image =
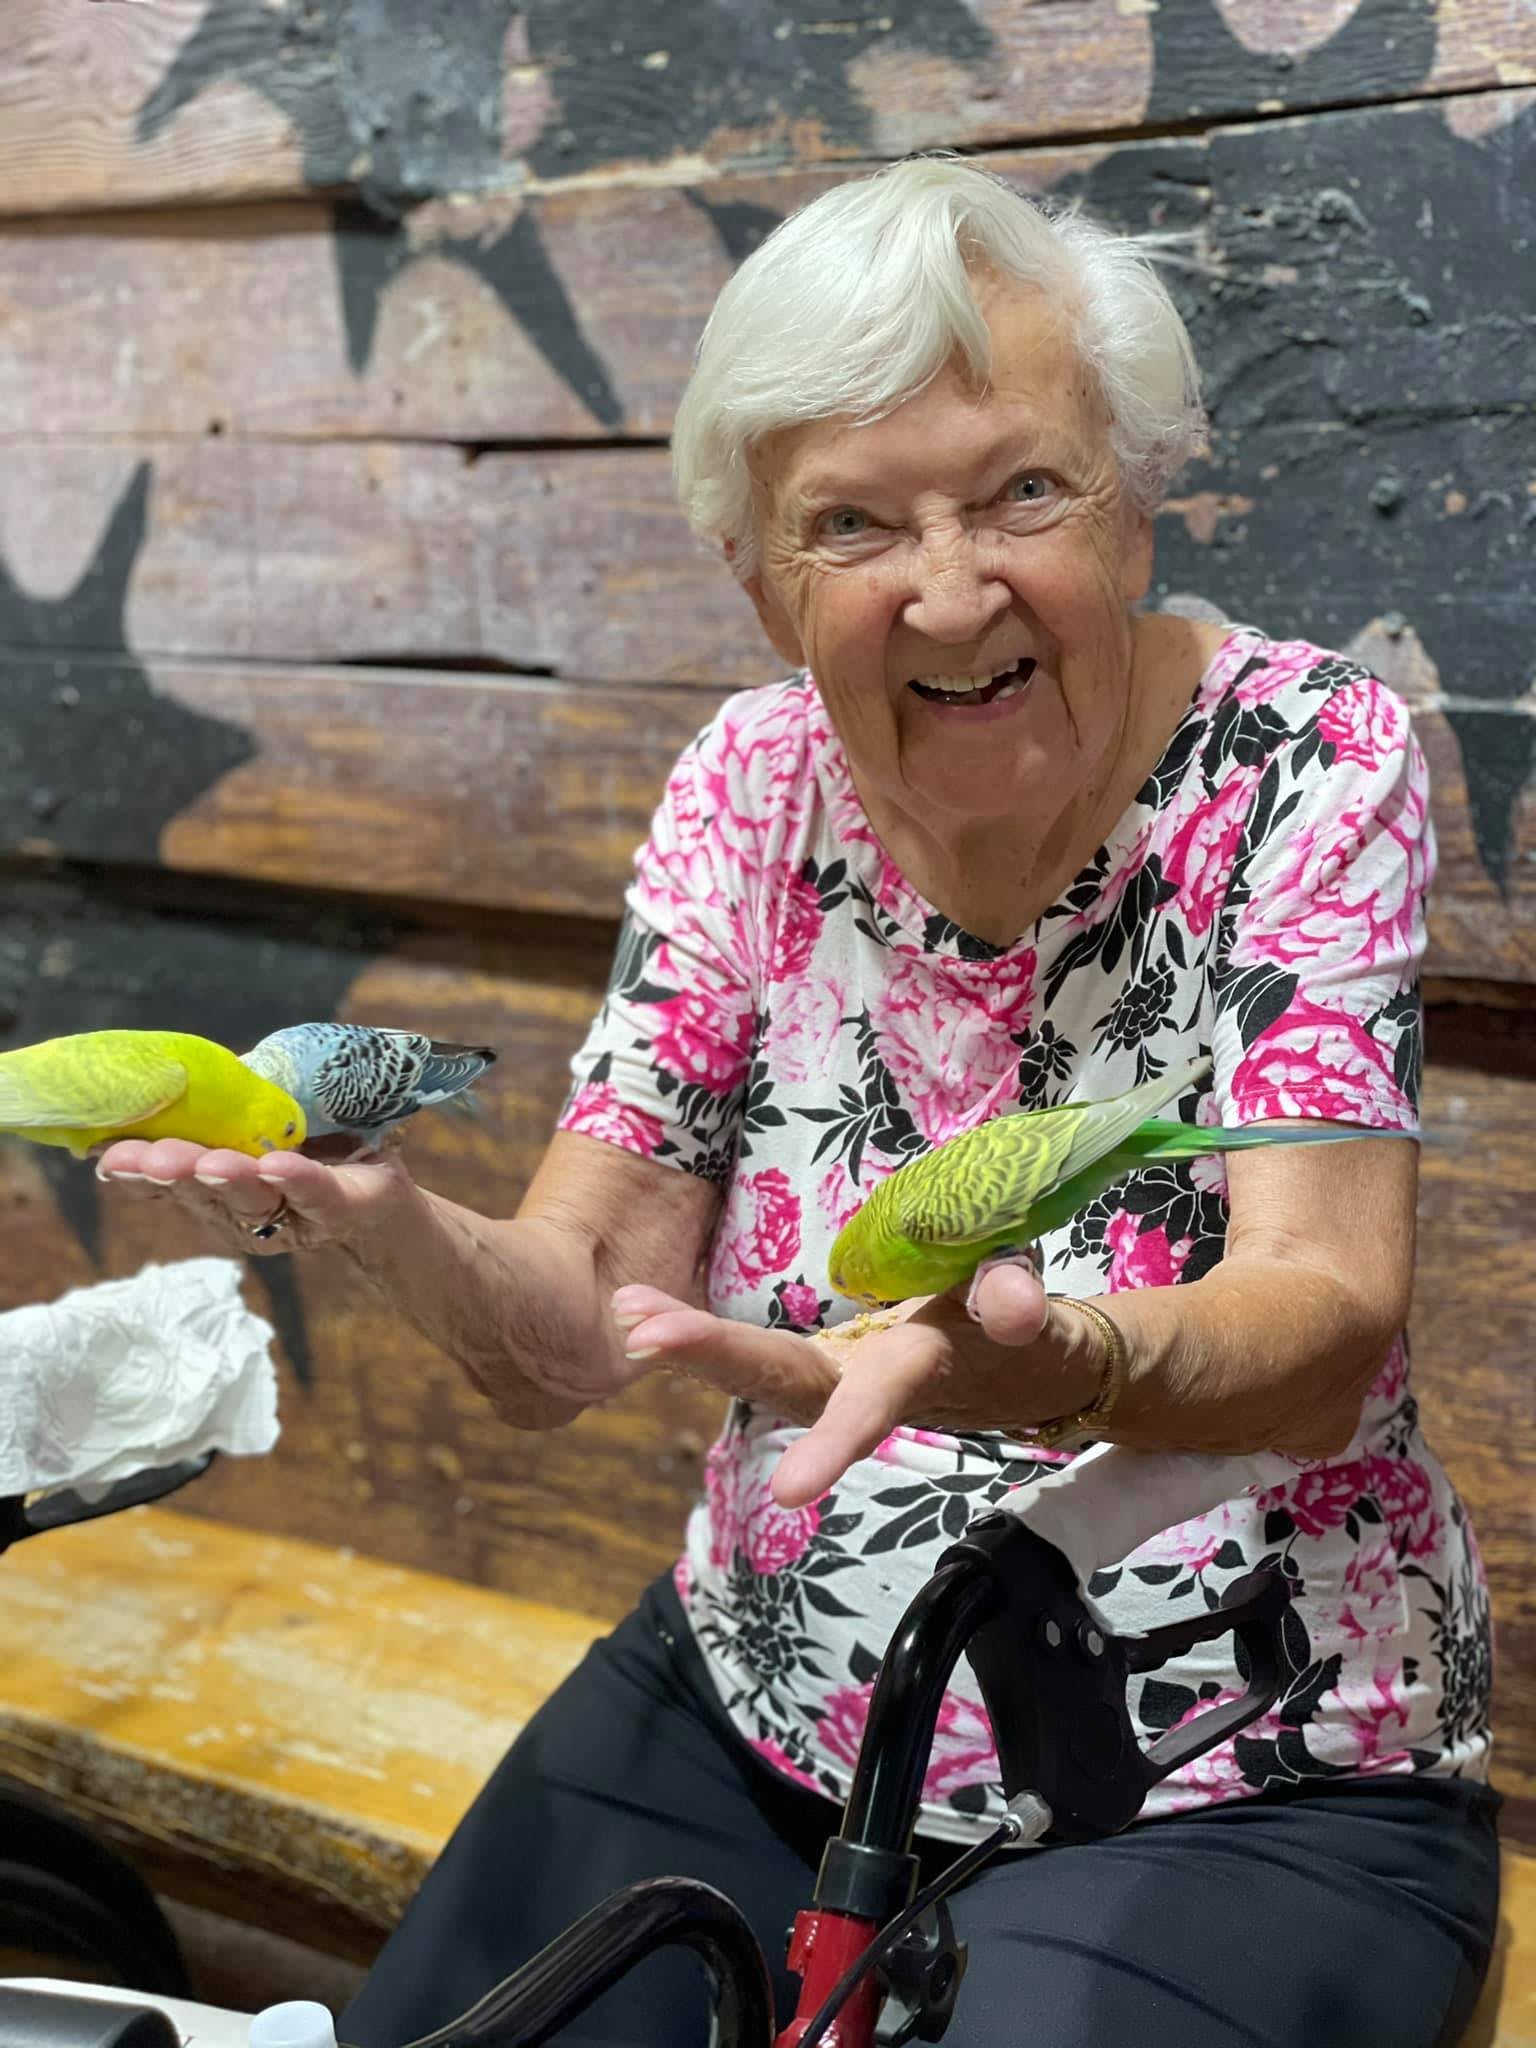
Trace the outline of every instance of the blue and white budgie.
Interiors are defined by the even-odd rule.
[[[309,1138],[340,1134],[376,1148],[390,1128],[421,1109],[446,1104],[469,1088],[497,1057],[492,1048],[437,1041],[417,1032],[328,1022],[313,1022],[287,1027],[269,1035],[241,1057],[248,1068],[286,1090],[305,1110]]]

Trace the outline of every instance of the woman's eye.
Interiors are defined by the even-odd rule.
[[[1024,472],[1010,481],[1003,494],[1004,500],[1014,503],[1032,504],[1045,502],[1056,488],[1056,480],[1046,472]]]
[[[865,514],[852,507],[841,507],[827,514],[822,523],[824,531],[832,537],[841,538],[854,537],[868,530],[869,520]]]

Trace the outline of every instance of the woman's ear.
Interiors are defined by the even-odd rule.
[[[798,630],[772,586],[758,574],[742,579],[742,586],[751,600],[767,637],[777,653],[792,667],[798,669],[807,665]]]
[[[1127,498],[1122,500],[1121,517],[1122,543],[1121,567],[1122,592],[1127,604],[1137,604],[1146,597],[1151,585],[1154,562],[1154,527],[1152,517]]]

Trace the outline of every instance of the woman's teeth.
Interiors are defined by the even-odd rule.
[[[948,704],[982,704],[1001,701],[1022,691],[1030,680],[1036,665],[1033,659],[1025,657],[997,674],[974,677],[934,677],[914,679],[911,686],[919,695],[930,701]]]

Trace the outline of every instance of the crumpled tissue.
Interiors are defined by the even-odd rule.
[[[99,1487],[148,1468],[169,1465],[214,1449],[233,1455],[258,1455],[271,1449],[279,1433],[271,1325],[247,1309],[239,1294],[242,1267],[234,1260],[205,1256],[167,1265],[150,1264],[132,1277],[76,1289],[51,1304],[29,1305],[0,1315],[0,1497],[78,1486]]]

